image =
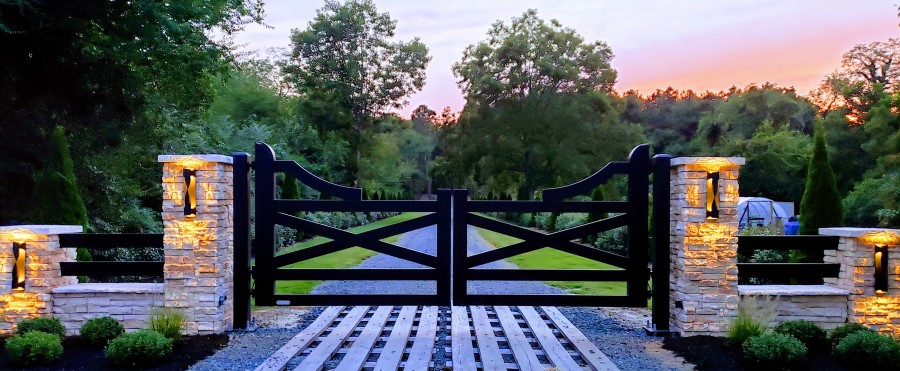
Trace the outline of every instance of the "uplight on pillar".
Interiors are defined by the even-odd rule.
[[[706,216],[708,220],[717,220],[719,217],[719,185],[718,187],[719,179],[719,171],[707,172],[706,189],[707,200],[706,205]]]
[[[13,252],[14,262],[12,272],[12,290],[24,290],[25,286],[26,245],[24,242],[22,243],[13,243]]]
[[[183,173],[185,185],[184,206],[184,217],[195,217],[197,213],[197,197],[196,174],[196,170],[184,169]]]
[[[874,262],[875,266],[874,281],[874,287],[877,295],[884,295],[888,290],[888,251],[887,246],[882,245],[878,245],[875,247]]]

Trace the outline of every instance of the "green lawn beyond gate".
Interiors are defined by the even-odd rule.
[[[354,247],[305,261],[300,262],[286,266],[286,268],[349,268],[357,265],[366,259],[377,254],[373,251],[358,247]],[[308,294],[314,288],[323,282],[321,281],[276,281],[276,292],[280,294]],[[352,233],[360,233],[412,219],[426,214],[410,212],[349,229]],[[279,254],[305,249],[314,246],[330,241],[330,239],[323,237],[315,237],[282,250]],[[399,235],[381,239],[385,242],[396,243],[399,239]]]
[[[543,248],[538,250],[512,257],[509,261],[524,269],[617,269],[616,267],[550,248]],[[350,268],[377,254],[373,251],[358,247],[354,247],[337,252],[287,266],[287,268]],[[548,281],[548,284],[561,288],[573,294],[586,295],[623,295],[627,292],[625,282],[594,282]],[[308,294],[323,281],[277,281],[276,292],[282,294]],[[424,215],[426,213],[414,213],[410,212],[349,229],[352,233],[359,233],[398,223]],[[494,247],[500,248],[522,241],[513,237],[476,227],[479,234]],[[316,237],[284,249],[280,253],[295,251],[318,245],[330,241],[323,237]],[[396,243],[399,239],[399,235],[389,237],[381,240],[390,243]]]
[[[531,252],[514,256],[506,260],[524,269],[619,269],[619,268],[606,264],[554,249],[548,248],[543,248]],[[586,295],[626,295],[626,282],[590,282],[568,281],[549,281],[545,283],[565,290],[573,294]],[[479,234],[488,242],[495,247],[499,248],[513,244],[522,240],[482,228],[476,228]]]

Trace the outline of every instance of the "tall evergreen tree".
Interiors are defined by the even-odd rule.
[[[48,156],[42,170],[35,177],[35,189],[32,206],[31,217],[35,223],[81,225],[87,229],[87,212],[76,184],[76,179],[64,128],[58,125],[54,130],[51,138]]]
[[[842,222],[842,199],[837,189],[834,173],[828,157],[825,141],[825,128],[823,124],[818,124],[814,133],[814,144],[809,164],[805,188],[800,207],[800,235],[818,235],[818,228],[840,226]],[[820,251],[794,251],[791,255],[791,262],[803,262],[822,263],[824,252]],[[801,278],[795,283],[804,284],[820,284],[821,280],[813,278]]]
[[[285,174],[281,187],[281,199],[299,199],[300,193],[298,183],[296,178],[289,174]]]
[[[49,151],[42,170],[35,175],[35,183],[31,213],[32,222],[46,224],[75,225],[82,225],[87,231],[88,225],[88,220],[86,208],[77,185],[74,167],[64,129],[62,126],[56,126],[51,137]],[[77,261],[91,261],[91,256],[86,248],[77,248]]]
[[[828,157],[825,142],[825,129],[823,125],[818,125],[815,131],[813,151],[809,164],[805,188],[800,207],[800,220],[801,224],[800,234],[817,235],[819,228],[840,226],[842,222],[841,205],[841,198],[837,189],[833,170]]]
[[[602,212],[597,212],[593,211],[588,214],[586,222],[589,223],[600,220],[608,218],[608,213]],[[603,191],[602,187],[596,187],[591,195],[591,201],[601,201],[605,199],[605,195]],[[596,239],[597,235],[589,235],[582,238],[583,242],[589,244],[593,244]]]
[[[529,200],[528,194],[529,194],[527,187],[523,184],[517,189],[516,200],[523,201]]]

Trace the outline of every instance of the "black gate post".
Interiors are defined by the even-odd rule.
[[[671,155],[661,154],[653,157],[653,201],[654,253],[652,277],[652,319],[653,325],[650,330],[659,333],[669,332],[670,316],[669,310],[670,290],[669,282],[670,268],[670,185],[670,169]]]
[[[648,296],[647,282],[649,278],[648,271],[649,256],[648,229],[649,175],[651,167],[649,153],[649,145],[643,144],[634,148],[629,156],[628,186],[627,190],[628,206],[628,256],[629,260],[627,290],[628,300],[632,307],[645,307]]]
[[[274,211],[275,187],[275,174],[274,170],[275,156],[273,150],[264,143],[258,142],[255,147],[254,165],[256,186],[255,191],[255,223],[256,227],[255,252],[255,267],[265,267],[265,269],[254,269],[252,273],[255,287],[253,293],[257,305],[274,305],[275,282],[273,268],[275,243],[274,238],[275,230]]]
[[[466,263],[467,251],[467,217],[466,206],[468,194],[468,189],[453,190],[453,216],[452,225],[453,233],[452,237],[453,261],[453,270],[452,274],[453,290],[453,306],[467,305],[466,299],[467,293]]]
[[[452,256],[451,233],[453,233],[451,226],[452,215],[451,215],[453,195],[452,190],[448,189],[439,189],[437,192],[437,241],[438,275],[436,292],[440,305],[448,306],[451,304]]]
[[[250,163],[249,154],[243,152],[233,153],[233,195],[234,201],[233,218],[233,279],[234,294],[233,309],[233,329],[246,329],[250,318],[250,202]]]

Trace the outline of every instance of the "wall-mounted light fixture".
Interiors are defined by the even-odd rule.
[[[184,208],[184,217],[192,217],[196,216],[197,210],[197,198],[196,175],[196,170],[184,169],[183,173],[185,185]]]
[[[877,295],[884,295],[888,290],[888,250],[887,246],[881,245],[875,245],[874,264],[875,264],[874,283],[874,287]]]
[[[708,172],[706,182],[706,193],[707,197],[706,208],[706,217],[710,220],[716,220],[719,216],[719,189],[718,185],[719,181],[719,171]]]
[[[17,290],[24,290],[25,286],[25,276],[26,254],[26,245],[23,241],[22,243],[13,243],[13,252],[14,262],[12,272],[12,289]]]

